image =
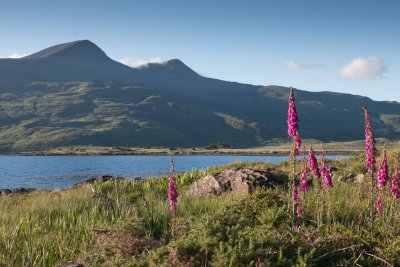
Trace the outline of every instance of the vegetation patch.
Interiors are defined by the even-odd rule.
[[[400,262],[400,202],[394,198],[386,198],[383,211],[376,219],[372,229],[368,222],[368,182],[339,182],[334,178],[334,187],[321,193],[316,186],[311,186],[310,191],[299,196],[302,203],[302,218],[293,217],[287,204],[287,190],[283,187],[261,190],[249,195],[223,194],[219,196],[192,198],[185,195],[187,188],[201,177],[237,167],[270,170],[288,175],[288,161],[275,165],[258,162],[246,163],[241,162],[218,167],[211,167],[206,170],[181,173],[176,176],[179,195],[176,216],[170,213],[168,201],[168,177],[159,177],[143,181],[115,180],[85,184],[73,189],[49,192],[34,192],[22,195],[0,197],[0,263],[5,266],[52,266],[69,262],[79,262],[86,266],[254,266],[259,263],[268,266],[344,266],[350,265],[373,266],[394,266]],[[362,155],[347,160],[337,161],[328,161],[337,176],[365,171]],[[395,153],[390,150],[389,159]],[[296,164],[299,173],[300,164]],[[390,168],[394,162],[389,161]],[[295,226],[300,226],[299,232]]]

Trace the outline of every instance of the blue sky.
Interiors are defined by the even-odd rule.
[[[16,57],[34,52],[55,44],[82,39],[88,39],[96,43],[112,58],[130,65],[136,65],[149,61],[156,61],[178,58],[202,75],[226,80],[263,85],[284,85],[312,91],[333,91],[365,95],[377,100],[400,100],[400,1],[302,1],[298,0],[288,1],[205,1],[150,0],[144,1],[78,1],[74,0],[64,1],[8,1],[1,1],[0,30],[3,34],[0,43],[0,57]]]

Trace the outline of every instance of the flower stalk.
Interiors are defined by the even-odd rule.
[[[299,121],[295,104],[294,90],[290,88],[288,103],[288,117],[287,121],[288,127],[288,135],[293,141],[292,148],[290,154],[290,159],[292,170],[292,172],[289,183],[288,205],[288,209],[290,206],[290,202],[292,198],[292,212],[293,218],[295,215],[295,204],[296,204],[294,200],[295,196],[295,190],[298,190],[295,187],[295,179],[296,157],[300,149],[301,145],[301,140],[299,134]]]
[[[173,159],[171,155],[169,156],[171,167],[171,171],[169,179],[169,185],[168,196],[169,200],[170,210],[175,217],[177,209],[178,195],[177,188],[175,180],[175,171]]]
[[[364,110],[365,122],[365,166],[367,170],[371,177],[370,184],[370,198],[369,202],[370,210],[370,227],[372,232],[374,217],[374,174],[376,170],[375,164],[376,162],[376,153],[377,155],[376,143],[373,132],[370,117],[367,108],[363,107],[361,108]]]
[[[396,160],[396,166],[393,173],[392,178],[392,185],[391,192],[392,196],[396,199],[400,199],[400,181],[399,170],[400,164],[399,153],[397,153]]]

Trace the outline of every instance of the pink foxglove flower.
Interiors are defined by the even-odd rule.
[[[176,204],[178,200],[178,194],[175,182],[175,179],[173,175],[171,175],[169,179],[169,197],[170,209],[173,214],[176,214]]]
[[[386,148],[386,144],[385,144],[383,152],[382,160],[379,167],[379,171],[377,177],[378,183],[377,185],[379,189],[381,189],[385,187],[389,178],[389,174],[387,160]]]
[[[301,211],[301,207],[299,206],[301,205],[297,206],[297,217],[300,218],[301,218],[302,214]]]
[[[374,136],[372,128],[369,114],[367,109],[364,108],[365,114],[365,149],[366,157],[365,166],[370,174],[374,173],[376,170],[375,164],[376,162],[376,156],[377,150],[375,146],[376,142]]]
[[[298,193],[298,189],[297,186],[295,186],[293,192],[293,201],[296,203],[300,202],[299,201]]]
[[[295,139],[296,136],[298,132],[299,128],[298,122],[299,122],[297,115],[297,111],[295,105],[295,101],[293,89],[291,87],[289,97],[288,116],[288,134],[290,138]]]
[[[295,104],[295,101],[293,89],[291,88],[290,90],[288,108],[288,121],[287,119],[288,127],[288,136],[295,141],[296,145],[295,155],[296,154],[297,155],[301,145],[301,140],[298,132],[299,128],[299,121]]]
[[[305,160],[303,160],[302,164],[302,168],[301,173],[300,182],[299,186],[300,192],[307,192],[309,190],[309,186],[307,180],[307,164]]]
[[[378,213],[381,213],[382,209],[382,198],[379,196],[377,201],[376,206]]]
[[[318,165],[318,162],[315,156],[315,154],[311,146],[310,145],[309,156],[309,164],[311,172],[314,178],[318,178],[318,180],[321,176]]]
[[[332,181],[331,175],[330,173],[330,169],[328,165],[327,165],[325,161],[324,156],[322,156],[321,163],[321,167],[320,171],[321,175],[324,179],[323,189],[324,188],[331,187],[333,186]]]
[[[396,168],[392,176],[392,184],[391,193],[396,199],[400,199],[400,180],[398,168]]]

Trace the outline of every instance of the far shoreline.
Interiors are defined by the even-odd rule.
[[[0,152],[0,156],[164,156],[168,155],[179,156],[228,156],[232,155],[237,156],[288,156],[290,152],[290,148],[285,145],[270,147],[246,148],[233,148],[211,149],[198,148],[194,149],[182,148],[173,149],[161,148],[126,148],[104,147],[64,147],[38,151],[8,151]],[[359,155],[362,151],[362,147],[333,147],[324,145],[324,154],[338,156],[350,156]],[[319,154],[323,154],[322,147],[313,146],[313,149]],[[306,150],[302,151],[300,154],[308,152],[308,145]]]
[[[160,156],[171,155],[178,156],[182,155],[221,156],[237,155],[248,156],[287,156],[291,148],[291,143],[287,141],[277,141],[258,147],[242,148],[220,147],[216,146],[210,147],[196,147],[184,148],[172,147],[168,148],[164,147],[135,147],[113,146],[88,146],[82,145],[57,147],[53,148],[32,150],[14,149],[0,151],[0,156]],[[304,140],[303,144],[303,148],[299,154],[306,153],[311,145],[318,155],[319,154],[351,156],[358,155],[364,151],[365,141],[360,140],[337,142],[323,142],[316,140]],[[377,147],[383,146],[386,142],[389,145],[397,145],[398,141],[379,138],[377,141]]]
[[[288,156],[289,152],[287,153],[185,153],[187,154],[182,153],[178,153],[174,154],[170,153],[154,153],[144,154],[146,153],[140,154],[107,154],[109,153],[101,154],[53,154],[37,153],[39,154],[33,153],[9,153],[5,154],[5,153],[0,154],[0,156],[12,156],[31,157],[36,156],[45,157],[68,156],[83,156],[87,157],[88,156],[92,157],[101,156],[168,156],[170,155],[179,157],[180,156]],[[355,156],[359,153],[353,152],[343,152],[330,152],[324,154],[334,156]]]

